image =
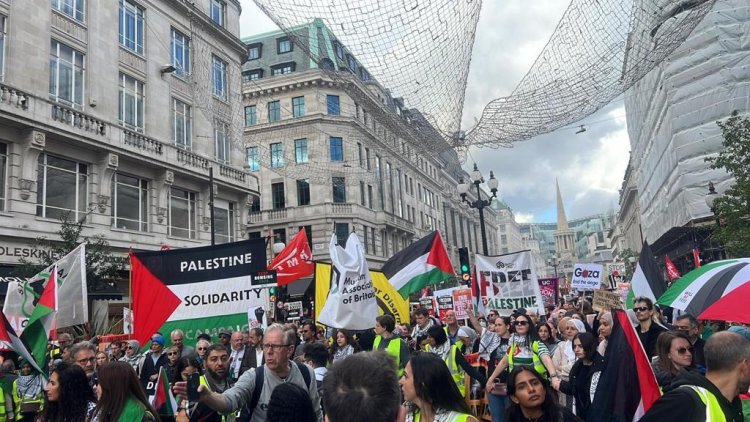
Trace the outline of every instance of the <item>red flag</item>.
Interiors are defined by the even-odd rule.
[[[303,277],[314,274],[314,263],[312,260],[312,254],[308,242],[305,230],[301,228],[298,233],[292,240],[273,260],[268,267],[269,270],[276,270],[278,285],[285,285],[293,282]]]
[[[664,259],[666,267],[668,277],[670,281],[670,282],[675,280],[681,277],[681,275],[676,267],[669,257],[665,255]]]
[[[134,333],[133,338],[142,344],[146,344],[149,340],[151,335],[159,329],[179,305],[181,301],[158,277],[153,274],[135,254],[131,252],[130,257],[132,284],[132,311],[134,318]]]
[[[693,249],[693,255],[695,266],[695,268],[697,268],[701,267],[701,262],[699,253],[698,249]]]

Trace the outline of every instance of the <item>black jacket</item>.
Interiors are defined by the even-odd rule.
[[[702,375],[695,371],[690,371],[679,375],[665,390],[665,394],[659,398],[639,422],[647,422],[675,421],[686,422],[705,422],[706,408],[697,393],[687,386],[692,385],[705,388],[716,397],[725,415],[727,422],[743,422],[742,408],[739,398],[735,397],[730,403],[713,384]]]
[[[592,404],[591,399],[592,393],[591,389],[592,379],[595,373],[603,371],[605,365],[604,358],[597,352],[594,353],[592,366],[585,366],[582,359],[577,360],[572,367],[569,376],[569,381],[561,381],[560,386],[560,391],[566,394],[573,396],[575,400],[576,414],[583,419],[587,421],[587,414]]]
[[[166,353],[163,352],[157,359],[155,364],[152,358],[152,352],[148,352],[144,357],[142,362],[140,377],[141,385],[148,395],[153,394],[155,383],[149,379],[151,375],[157,374],[161,367],[168,365],[168,359]]]
[[[652,321],[649,329],[646,333],[642,333],[640,329],[640,325],[635,325],[635,330],[639,337],[649,359],[649,360],[655,356],[656,356],[656,343],[658,336],[663,332],[668,330],[660,325]]]

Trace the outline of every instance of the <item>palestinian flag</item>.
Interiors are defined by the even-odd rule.
[[[0,343],[3,343],[16,352],[20,357],[29,362],[32,367],[39,373],[45,374],[30,353],[28,345],[19,337],[16,334],[13,328],[4,314],[1,311],[2,319],[0,322]]]
[[[54,265],[51,272],[45,288],[30,317],[21,337],[29,346],[30,353],[39,368],[46,368],[48,355],[47,350],[47,345],[50,338],[50,332],[55,330],[55,318],[58,307],[58,296],[57,267]]]
[[[171,390],[170,385],[165,368],[162,366],[157,378],[155,391],[152,402],[153,406],[158,412],[163,405],[165,409],[159,414],[162,415],[172,416],[176,415],[178,406],[175,398]]]
[[[611,334],[608,340],[606,355],[618,358],[614,359],[606,359],[605,367],[600,376],[597,389],[592,403],[596,403],[586,416],[586,420],[596,421],[629,422],[639,420],[660,396],[660,391],[649,361],[637,334],[625,310],[612,310],[613,326]]]
[[[265,239],[254,239],[238,242],[204,247],[141,252],[130,254],[133,304],[133,337],[145,346],[154,332],[168,333],[177,328],[197,335],[206,332],[213,336],[217,335],[219,330],[226,329],[236,331],[247,325],[247,310],[252,307],[262,306],[266,309],[268,289],[263,289],[268,281],[260,278],[256,284],[254,275],[266,272]]]
[[[426,286],[435,284],[455,276],[454,270],[439,232],[434,230],[433,232],[392,256],[382,267],[382,271],[402,297],[408,298],[409,294],[419,291]]]
[[[657,263],[647,242],[644,241],[637,266],[632,278],[630,291],[627,298],[626,305],[628,309],[633,308],[633,298],[643,296],[650,298],[654,304],[660,296],[666,291],[667,287],[662,277],[662,272]]]

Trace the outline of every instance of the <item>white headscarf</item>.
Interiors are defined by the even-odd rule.
[[[573,340],[566,340],[562,347],[564,347],[563,351],[570,362],[575,362],[577,359],[573,347]],[[579,333],[583,333],[587,331],[582,321],[572,318],[567,323],[575,326]]]

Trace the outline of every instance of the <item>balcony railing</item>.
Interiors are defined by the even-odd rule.
[[[135,146],[135,147],[155,154],[162,155],[164,145],[160,142],[145,136],[139,133],[124,129],[122,131],[122,139],[125,144]]]
[[[50,111],[52,119],[78,129],[98,135],[106,135],[107,124],[104,122],[80,111],[62,105],[58,103],[50,103]]]
[[[177,149],[177,161],[180,163],[195,167],[206,169],[209,167],[209,160],[205,158],[191,152],[180,149]]]
[[[25,93],[24,93],[6,85],[0,84],[0,103],[11,105],[24,110],[28,109],[29,105],[29,96]]]

